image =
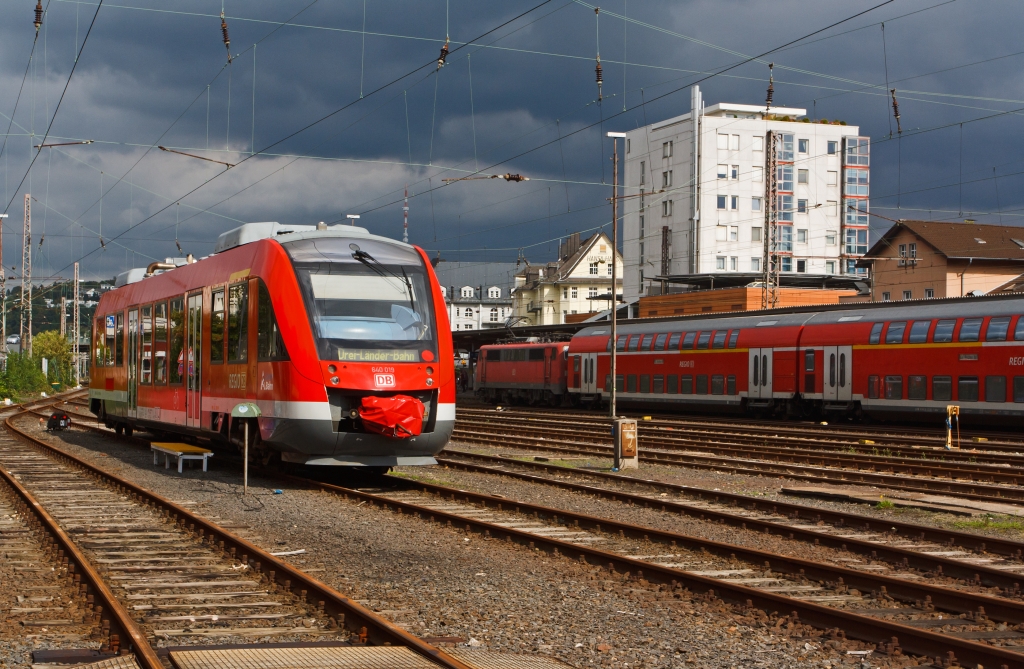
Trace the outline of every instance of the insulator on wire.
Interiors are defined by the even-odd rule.
[[[175,243],[178,250],[180,254],[184,255],[184,252],[178,240],[176,239],[175,238]]]
[[[40,0],[38,0],[34,11],[35,15],[34,24],[36,32],[38,32],[42,24],[43,16],[43,8]]]
[[[37,248],[37,250],[41,249],[45,239],[45,234],[40,237],[39,244]]]
[[[766,101],[766,113],[769,111],[773,101],[774,90],[773,81],[773,71],[774,63],[769,63],[770,74],[769,85],[767,90]]]
[[[603,98],[602,92],[603,76],[603,72],[602,67],[599,54],[597,57],[595,71],[597,87],[598,87],[598,99],[600,102]]]
[[[896,89],[891,89],[892,100],[894,117],[897,123],[898,134],[902,133],[900,117],[899,108],[898,102],[896,96]]]
[[[530,179],[519,174],[506,173],[503,177],[506,181],[515,182],[519,182],[528,180]]]
[[[230,50],[230,41],[229,34],[224,12],[222,11],[220,15],[221,21],[221,26],[222,38],[226,48],[227,53],[228,63],[231,63],[233,59]]]
[[[448,36],[446,36],[446,40],[444,44],[441,48],[439,57],[437,63],[437,70],[441,69],[445,65],[447,56],[449,55],[449,43],[450,41]]]

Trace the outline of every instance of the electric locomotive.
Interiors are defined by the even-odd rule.
[[[392,466],[435,464],[433,456],[446,445],[455,424],[455,385],[451,336],[440,286],[424,251],[353,226],[301,226],[270,223],[249,223],[219,235],[213,255],[202,259],[171,259],[121,273],[114,289],[102,295],[92,333],[90,410],[118,433],[142,429],[161,434],[178,434],[213,443],[241,445],[244,423],[231,412],[239,403],[255,403],[260,415],[250,420],[251,451],[266,464],[276,457],[287,463],[384,468]]]

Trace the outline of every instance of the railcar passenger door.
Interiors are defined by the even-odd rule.
[[[202,377],[201,368],[202,355],[201,355],[203,311],[203,293],[188,295],[186,327],[186,343],[184,352],[186,391],[186,425],[190,427],[201,427],[201,383]]]
[[[750,348],[748,355],[748,398],[761,399],[772,399],[772,348]]]
[[[581,393],[586,394],[593,394],[598,393],[596,379],[597,353],[587,353],[582,355],[582,374]]]
[[[837,364],[837,399],[840,401],[852,401],[852,346],[837,346],[836,349],[838,361]]]
[[[128,417],[137,418],[138,394],[138,366],[140,329],[139,325],[138,310],[128,310],[127,363]]]
[[[839,355],[837,346],[825,346],[823,349],[823,401],[838,401],[839,376]]]

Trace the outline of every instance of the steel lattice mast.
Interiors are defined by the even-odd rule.
[[[765,166],[766,186],[764,206],[765,212],[765,219],[763,233],[764,248],[762,262],[762,309],[777,308],[778,302],[779,276],[780,272],[778,250],[778,193],[777,146],[779,139],[776,132],[770,130],[766,133],[765,146],[766,162]]]
[[[31,195],[26,193],[24,197],[24,216],[22,262],[21,306],[20,348],[22,352],[27,351],[30,356],[32,352],[31,338],[32,334],[32,295],[31,272]]]
[[[408,199],[408,186],[406,185],[404,193],[403,218],[403,242],[408,244],[408,214],[409,210]]]
[[[73,356],[76,386],[80,384],[80,362],[79,358],[80,338],[80,321],[79,298],[79,263],[75,261],[74,266],[73,308],[73,318],[74,320],[72,329],[73,339]]]

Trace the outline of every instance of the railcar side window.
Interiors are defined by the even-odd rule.
[[[1014,393],[1013,402],[1024,402],[1024,376],[1015,376],[1013,384],[1013,395]]]
[[[708,375],[697,375],[696,380],[696,394],[704,395],[708,394]]]
[[[931,323],[930,319],[927,321],[914,321],[911,326],[908,342],[910,343],[923,343],[927,342],[928,333]]]
[[[885,342],[887,344],[899,344],[903,342],[904,335],[906,327],[906,322],[891,322],[886,333]]]
[[[116,314],[116,333],[115,344],[116,366],[122,366],[124,362],[124,317],[122,313]]]
[[[696,334],[695,332],[686,332],[681,348],[685,350],[688,349],[692,349],[694,341]]]
[[[487,349],[485,356],[485,360],[489,362],[495,362],[500,361],[501,357],[501,353],[500,349]],[[261,302],[262,300],[262,291],[261,293]],[[263,357],[261,350],[261,358]],[[576,357],[575,360],[579,360]]]
[[[225,293],[224,288],[212,291],[211,320],[211,335],[210,358],[211,363],[218,364],[223,363],[224,359],[224,327]]]
[[[720,349],[724,348],[728,332],[727,330],[720,330],[716,331],[712,344],[712,348],[716,349]]]
[[[115,362],[116,322],[116,316],[112,314],[105,317],[105,366],[110,367],[114,366]]]
[[[885,376],[885,399],[896,400],[903,400],[903,376]]]
[[[665,377],[662,375],[653,375],[653,383],[652,392],[656,394],[663,394],[665,391],[664,387]]]
[[[729,337],[728,348],[732,349],[736,348],[739,333],[739,329],[732,331]]]
[[[667,387],[666,392],[669,394],[678,394],[678,375],[668,375],[667,380]],[[1024,377],[1016,377],[1019,378],[1024,378]]]
[[[528,350],[528,354],[527,359],[530,361],[544,361],[544,348],[534,348]]]
[[[815,350],[810,349],[805,351],[804,356],[804,366],[806,372],[813,372],[815,368]]]
[[[182,384],[184,375],[184,359],[183,355],[184,343],[184,298],[177,298],[170,301],[170,312],[169,316],[170,336],[169,378],[171,384]]]
[[[692,375],[681,375],[680,378],[680,394],[693,394],[693,379]]]
[[[973,377],[961,376],[958,380],[958,401],[978,401],[979,393],[979,388],[978,377]]]
[[[627,350],[632,352],[633,351],[637,351],[642,338],[641,335],[632,335],[629,340]]]
[[[91,341],[93,345],[93,364],[97,367],[103,366],[103,347],[101,338],[103,318],[100,317],[95,319],[93,326],[93,333]]]
[[[640,377],[640,385],[639,392],[644,393],[650,393],[650,382],[651,380],[650,375],[642,374]]]
[[[637,375],[631,374],[627,376],[627,387],[626,392],[634,393],[637,392]]]
[[[140,309],[141,319],[140,326],[142,337],[141,356],[140,383],[146,385],[151,385],[153,377],[153,353],[152,306],[145,306]]]
[[[227,343],[227,357],[229,363],[243,363],[247,361],[248,347],[248,323],[249,319],[248,296],[248,282],[229,285],[228,294],[228,327],[226,335]]]
[[[648,334],[642,336],[641,344],[639,350],[646,351],[650,350],[650,346],[654,335]]]
[[[927,400],[927,376],[913,375],[908,377],[908,399],[913,400]]]
[[[656,339],[655,338],[654,350],[661,351],[665,350],[666,341],[668,337],[668,333],[657,334]]]
[[[881,333],[884,323],[879,322],[873,324],[869,340],[869,344],[878,344],[880,340]]]
[[[870,375],[868,378],[868,395],[869,399],[878,399],[880,395],[880,377],[876,375]]]
[[[936,343],[947,343],[953,341],[953,332],[955,327],[956,321],[952,319],[947,320],[939,320],[936,325],[933,334],[932,341]]]
[[[625,388],[625,375],[616,375],[616,392],[624,392]]]
[[[995,317],[990,319],[986,333],[985,341],[1006,341],[1010,318],[1008,317]]]
[[[729,375],[726,379],[726,395],[737,395],[736,384],[736,375]]]
[[[985,381],[985,402],[1006,402],[1006,376],[987,376]]]
[[[1014,340],[1019,341],[1024,340],[1024,316],[1020,316],[1017,321],[1014,334]]]
[[[979,318],[973,318],[969,319],[964,319],[961,325],[958,338],[959,342],[974,342],[979,341],[980,330],[983,319]]]
[[[667,350],[676,350],[679,348],[679,344],[681,337],[681,333],[674,333],[670,336],[667,347]]]
[[[159,302],[154,305],[154,384],[163,385],[167,383],[167,345],[168,337],[167,314],[167,302]]]
[[[711,331],[705,331],[700,333],[697,343],[697,349],[707,349],[709,341],[711,337]]]
[[[932,401],[952,401],[952,376],[934,376],[932,379]]]
[[[711,375],[711,395],[721,395],[725,394],[725,382],[724,375]]]
[[[616,346],[617,351],[621,352],[626,350],[626,345],[628,337],[627,335],[619,335],[618,340]]]

